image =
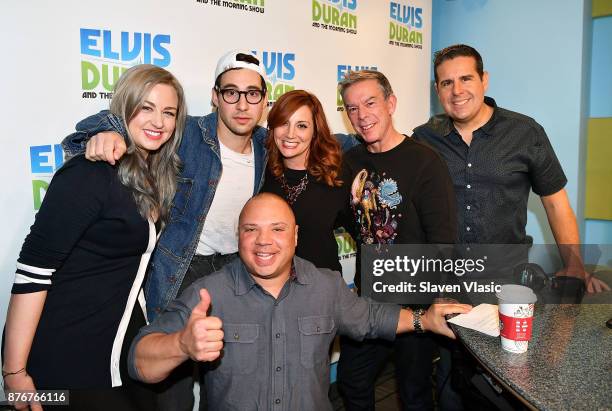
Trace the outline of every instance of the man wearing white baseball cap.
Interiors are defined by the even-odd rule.
[[[217,270],[236,257],[238,249],[237,238],[238,217],[243,206],[250,197],[258,192],[263,182],[266,155],[264,145],[267,129],[257,126],[267,104],[265,70],[259,60],[249,51],[232,50],[219,59],[215,72],[215,81],[211,97],[216,111],[203,117],[188,116],[181,145],[178,152],[183,164],[168,223],[162,232],[151,260],[145,290],[148,318],[150,322],[192,282]],[[105,111],[78,123],[77,132],[67,137],[62,144],[68,155],[74,155],[86,149],[86,156],[91,160],[102,160],[114,164],[125,152],[123,121]],[[187,362],[163,383],[168,386],[160,396],[160,410],[191,410],[193,406],[192,386],[193,362]]]

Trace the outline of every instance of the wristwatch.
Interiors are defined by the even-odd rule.
[[[425,331],[422,326],[421,317],[425,312],[427,310],[421,309],[423,308],[419,308],[414,310],[413,311],[413,321],[414,331],[417,333],[424,333]]]

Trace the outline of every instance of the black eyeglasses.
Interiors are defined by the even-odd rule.
[[[255,89],[243,91],[231,88],[221,89],[218,87],[216,87],[218,93],[220,93],[224,101],[229,104],[236,104],[240,100],[240,96],[244,95],[248,104],[257,104],[261,102],[265,94],[265,90]]]

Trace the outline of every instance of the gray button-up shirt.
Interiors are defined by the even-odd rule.
[[[339,274],[326,269],[319,269],[306,260],[294,257],[295,273],[275,298],[256,284],[239,258],[221,270],[195,282],[151,324],[142,328],[132,344],[128,360],[130,376],[141,379],[134,364],[134,347],[143,336],[152,333],[174,333],[184,327],[194,306],[199,302],[199,289],[206,288],[211,296],[211,315],[219,317],[223,321],[224,343],[222,358],[216,362],[203,364],[206,371],[205,384],[210,408],[216,410],[290,410],[332,409],[328,399],[329,380],[329,347],[337,333],[359,340],[370,338],[394,339],[399,316],[399,306],[368,302],[349,290]]]

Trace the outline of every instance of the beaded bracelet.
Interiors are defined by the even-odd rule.
[[[20,373],[25,372],[25,367],[17,371],[13,372],[4,372],[6,371],[2,370],[2,377],[4,378],[8,376],[15,375]]]

